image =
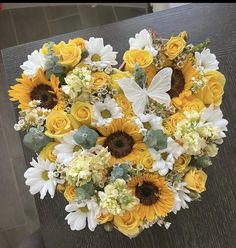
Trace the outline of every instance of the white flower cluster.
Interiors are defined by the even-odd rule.
[[[19,116],[20,114],[18,122],[14,125],[14,129],[17,131],[22,131],[29,130],[29,128],[34,127],[38,127],[43,125],[45,121],[47,116],[51,110],[42,107],[38,107],[41,101],[35,100],[29,103],[30,108],[20,111]]]
[[[222,143],[222,138],[225,137],[224,131],[228,131],[227,130],[226,126],[228,122],[224,119],[222,119],[222,113],[219,108],[215,108],[211,105],[209,108],[205,108],[201,114],[195,111],[189,112],[184,112],[186,119],[185,119],[177,124],[177,129],[174,135],[177,140],[182,143],[188,154],[193,155],[206,155],[212,157],[216,156],[218,151],[216,144]]]
[[[62,85],[62,89],[65,94],[66,94],[73,100],[80,95],[81,92],[84,91],[88,90],[92,82],[92,80],[91,71],[89,70],[85,67],[81,68],[76,68],[69,74],[65,77],[65,79],[66,85]]]

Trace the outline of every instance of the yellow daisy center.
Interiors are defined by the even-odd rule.
[[[91,59],[93,62],[100,61],[101,60],[101,56],[98,54],[93,54],[91,57]]]
[[[88,209],[86,205],[85,207],[81,207],[80,210],[81,212],[86,213],[90,211]]]
[[[112,116],[109,110],[106,109],[106,110],[101,111],[101,116],[104,118],[110,118]]]
[[[48,171],[44,171],[43,170],[42,175],[43,180],[48,181],[49,179],[48,175]]]

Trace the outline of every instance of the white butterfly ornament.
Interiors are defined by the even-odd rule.
[[[167,93],[171,88],[171,84],[172,68],[168,67],[166,67],[158,72],[154,77],[150,85],[146,90],[146,88],[142,88],[136,83],[134,79],[130,78],[122,78],[118,80],[118,83],[120,87],[123,91],[128,100],[132,103],[132,107],[135,114],[138,115],[143,113],[146,105],[148,102],[148,97],[152,98],[154,100],[159,103],[164,104],[168,106],[170,103],[171,99],[168,93]]]

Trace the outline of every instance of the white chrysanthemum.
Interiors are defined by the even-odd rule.
[[[119,62],[116,61],[116,56],[117,52],[114,52],[112,47],[113,46],[109,45],[104,46],[103,38],[96,38],[92,37],[89,39],[90,40],[85,42],[85,46],[88,52],[88,57],[83,61],[86,63],[96,67],[105,68],[108,66],[115,65]]]
[[[46,68],[46,61],[44,55],[40,52],[41,51],[35,50],[30,54],[32,55],[28,55],[28,60],[23,63],[20,67],[27,76],[31,78],[32,77],[34,77],[37,73],[39,68],[42,68],[43,72]]]
[[[162,123],[162,118],[157,116],[154,114],[139,114],[135,120],[135,122],[139,127],[141,132],[145,135],[148,130],[149,129],[156,130],[160,129],[163,130]]]
[[[108,96],[107,95],[104,101],[105,102],[96,102],[93,106],[93,124],[99,126],[103,126],[108,124],[112,122],[113,118],[114,119],[122,118],[123,116],[122,110],[118,105],[114,99],[112,99]]]
[[[171,137],[168,137],[167,140],[167,146],[165,149],[159,150],[157,151],[153,149],[149,149],[154,160],[153,169],[154,171],[158,171],[160,175],[164,176],[165,175],[169,172],[168,171],[173,169],[173,165],[175,161],[179,156],[185,152],[185,149],[174,141]],[[166,157],[166,153],[168,154]],[[164,153],[164,157],[163,155]]]
[[[75,134],[76,130],[74,130],[64,136],[60,140],[61,143],[55,146],[53,153],[57,156],[57,158],[56,162],[61,163],[67,165],[74,157],[75,151],[76,153],[79,149],[79,146],[74,139],[73,136]]]
[[[167,140],[167,147],[164,149],[160,150],[160,153],[162,153],[166,152],[170,154],[171,153],[176,160],[181,154],[182,154],[186,151],[185,150],[182,146],[175,142],[175,140],[174,140],[170,137],[168,137]]]
[[[172,211],[172,212],[176,214],[182,207],[184,209],[189,208],[186,202],[191,202],[191,199],[188,194],[191,192],[189,190],[185,188],[186,184],[185,182],[179,182],[175,187],[171,187],[174,193],[174,205]]]
[[[213,105],[208,106],[210,107],[204,109],[201,115],[201,121],[206,124],[203,125],[212,125],[217,128],[219,129],[221,139],[216,142],[219,144],[220,144],[224,141],[223,140],[222,138],[226,137],[225,133],[223,132],[228,130],[227,127],[228,121],[225,119],[223,119],[223,114],[220,108],[218,107],[215,108]]]
[[[162,157],[162,153],[153,149],[149,149],[150,152],[154,160],[153,166],[152,167],[154,171],[158,171],[158,172],[161,176],[165,176],[168,172],[168,171],[173,169],[173,165],[175,161],[175,160],[172,154],[168,154],[166,158],[164,158]]]
[[[210,52],[210,49],[204,49],[201,53],[197,52],[195,52],[195,62],[198,67],[202,67],[205,70],[218,70],[219,68],[218,66],[219,62],[217,60],[215,55]]]
[[[130,49],[143,49],[148,51],[152,56],[156,56],[158,52],[153,46],[153,43],[152,38],[148,30],[144,29],[137,33],[135,34],[135,38],[131,38],[129,39]]]
[[[64,180],[56,178],[54,174],[54,173],[56,169],[55,164],[50,162],[49,160],[44,160],[39,156],[38,155],[37,161],[33,158],[30,164],[34,167],[32,167],[28,168],[26,172],[25,171],[24,176],[26,179],[26,185],[30,186],[30,193],[33,195],[39,192],[40,192],[40,198],[43,199],[48,191],[52,199],[54,196],[57,183],[62,183],[65,181]]]
[[[79,231],[85,228],[86,226],[86,219],[88,223],[88,228],[92,231],[94,231],[98,223],[96,218],[100,212],[100,208],[95,200],[91,199],[92,200],[85,200],[81,203],[75,202],[77,201],[72,202],[65,207],[65,210],[70,213],[65,218],[70,226],[71,230],[75,230]]]

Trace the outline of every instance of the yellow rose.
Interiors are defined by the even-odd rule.
[[[205,75],[207,82],[206,86],[202,88],[197,92],[196,96],[203,101],[204,104],[206,105],[215,104],[213,105],[218,106],[221,104],[222,100],[222,96],[224,92],[224,88],[225,82],[226,81],[225,76],[221,73],[217,71],[207,71]]]
[[[171,61],[172,60],[174,59],[182,52],[186,45],[186,42],[182,37],[178,36],[176,37],[171,37],[167,42],[165,45],[165,53]]]
[[[185,119],[185,117],[182,113],[178,112],[170,116],[163,121],[164,131],[168,136],[172,136],[175,132],[176,131],[176,127],[178,123],[179,122]]]
[[[124,71],[128,71],[132,73],[134,69],[135,65],[135,64],[139,64],[140,67],[145,68],[149,66],[153,62],[153,58],[149,52],[145,50],[141,50],[134,49],[126,51],[123,57],[123,59],[125,63]]]
[[[79,38],[70,39],[68,43],[71,44],[77,44],[75,45],[81,48],[79,49],[83,50],[85,47],[85,40],[83,38],[77,37]]]
[[[92,78],[93,76],[92,90],[97,90],[104,85],[109,85],[111,84],[111,80],[110,76],[103,72],[95,72],[94,74],[93,72]]]
[[[54,155],[53,151],[56,145],[60,143],[58,142],[49,142],[42,150],[40,153],[40,158],[41,156],[44,160],[48,159],[51,162],[55,162],[57,158],[56,155]]]
[[[178,97],[173,97],[171,100],[172,104],[178,109],[181,110],[184,106],[186,104],[190,101],[192,97],[192,93],[191,90],[184,90],[184,91],[180,93]]]
[[[97,217],[97,219],[100,224],[104,224],[108,222],[113,220],[113,215],[110,213],[105,213],[107,214],[101,213],[103,214],[99,214],[101,215]]]
[[[65,112],[61,110],[56,110],[50,112],[46,119],[46,123],[45,125],[46,129],[45,134],[46,135],[53,138],[60,138],[70,131],[71,131],[71,124],[66,112]]]
[[[207,178],[207,176],[205,172],[201,169],[198,169],[194,168],[190,170],[189,171],[185,176],[183,181],[187,184],[186,187],[191,190],[195,191],[199,193],[201,193],[206,190],[205,186]]]
[[[90,126],[91,125],[92,111],[92,107],[90,103],[88,102],[82,102],[78,101],[74,103],[73,104],[71,109],[71,113],[74,118],[82,125],[83,124]]]
[[[128,119],[129,118],[134,117],[134,112],[133,112],[131,103],[130,103],[124,94],[121,93],[116,96],[115,95],[115,99],[117,103],[122,110],[122,111]]]
[[[147,78],[147,85],[149,86],[151,83],[153,78],[156,74],[157,73],[157,69],[155,65],[152,64],[147,67],[145,69],[146,74]]]
[[[174,170],[180,173],[182,173],[188,166],[191,160],[191,156],[187,154],[183,154],[181,155],[177,158],[177,159],[174,164]]]
[[[112,88],[116,89],[119,92],[117,93],[122,93],[122,91],[117,81],[122,78],[125,78],[133,76],[128,72],[125,72],[118,70],[113,74],[111,76],[111,84]]]
[[[68,202],[70,202],[74,200],[76,196],[76,190],[74,186],[68,185],[67,185],[64,192],[64,196]]]
[[[194,110],[198,112],[201,112],[205,106],[203,102],[199,99],[198,98],[194,98],[190,101],[185,103],[183,107],[182,112],[186,111],[190,112]]]
[[[116,228],[125,235],[126,235],[129,237],[134,237],[139,234],[140,231],[143,223],[142,222],[139,216],[133,212],[132,212],[127,211],[122,214],[124,215],[117,216],[119,215],[114,216],[114,221],[113,221]]]
[[[140,158],[138,162],[144,166],[145,168],[149,170],[152,169],[152,164],[153,166],[154,161],[152,156],[148,150],[143,151],[140,155]]]
[[[75,129],[79,129],[79,128],[81,125],[73,116],[72,114],[67,114],[67,116],[69,119],[71,123],[71,126],[73,130]]]
[[[45,43],[41,49],[41,53],[44,55],[46,55],[48,52],[48,47],[46,43]]]
[[[59,57],[59,63],[65,66],[73,67],[79,63],[81,59],[81,50],[79,46],[78,46],[74,43],[69,43],[67,44],[63,41],[62,41],[58,44],[53,46],[54,55]]]

